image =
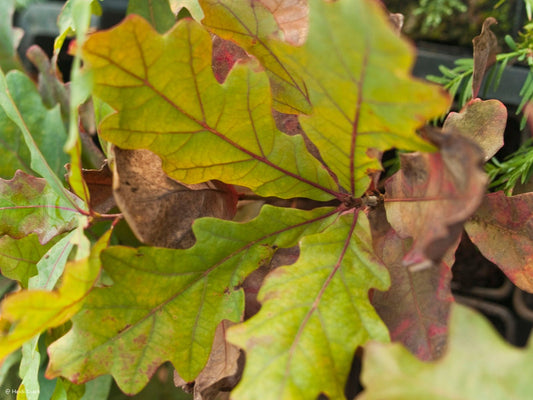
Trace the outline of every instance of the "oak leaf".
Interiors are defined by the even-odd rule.
[[[443,358],[431,363],[420,361],[399,344],[372,343],[365,347],[362,383],[366,389],[355,400],[401,400],[424,399],[439,400],[458,399],[481,400],[506,400],[510,399],[523,400],[530,399],[531,395],[530,381],[526,378],[533,373],[532,363],[533,353],[531,343],[524,349],[514,348],[503,340],[487,320],[476,312],[455,303],[451,311],[448,348]]]
[[[496,62],[496,56],[498,52],[498,41],[496,35],[491,31],[490,27],[498,22],[494,17],[488,17],[483,23],[481,33],[473,39],[473,56],[474,64],[472,80],[472,97],[475,98],[477,97],[482,84],[484,75],[487,69]]]
[[[440,153],[413,153],[400,155],[401,169],[386,182],[386,191],[385,206],[388,220],[401,238],[413,238],[412,248],[404,257],[404,265],[417,269],[440,262],[450,247],[457,243],[462,231],[463,224],[476,210],[481,203],[485,191],[487,178],[482,168],[483,154],[477,145],[460,135],[451,132],[430,130],[429,134],[440,148]]]
[[[500,267],[510,280],[523,290],[533,293],[533,244],[531,239],[533,234],[533,193],[528,193],[507,197],[502,191],[486,195],[479,209],[465,225],[468,236],[486,258]]]

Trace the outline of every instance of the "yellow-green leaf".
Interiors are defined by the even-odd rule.
[[[307,197],[319,200],[326,200],[338,195],[337,186],[325,168],[307,152],[301,135],[290,137],[277,130],[271,114],[271,99],[269,83],[265,72],[256,72],[257,66],[252,63],[235,67],[222,85],[216,81],[211,68],[211,37],[200,25],[189,19],[182,20],[166,35],[160,35],[142,18],[132,15],[112,30],[91,35],[84,47],[84,56],[94,75],[95,93],[118,111],[101,124],[101,133],[104,138],[126,149],[146,148],[159,155],[163,161],[163,168],[170,177],[185,183],[198,183],[213,179],[249,187],[261,195],[283,197]]]
[[[0,336],[0,358],[4,357],[46,329],[58,326],[69,320],[81,307],[85,298],[92,287],[99,274],[101,265],[100,260],[100,252],[107,247],[111,231],[107,231],[94,246],[89,257],[67,263],[61,287],[56,291],[52,292],[43,290],[27,290],[13,294],[3,301],[1,307],[2,319],[12,324],[10,331]]]
[[[452,309],[449,331],[448,348],[443,358],[431,363],[426,363],[418,359],[400,344],[373,343],[365,348],[362,381],[365,390],[356,400],[412,400],[416,399],[447,400],[455,399],[468,400],[525,400],[531,398],[531,382],[530,378],[533,373],[533,348],[530,342],[526,349],[514,348],[503,340],[487,320],[477,313],[463,306],[456,304]]]
[[[193,381],[206,364],[218,324],[225,319],[239,323],[244,309],[244,294],[241,286],[246,276],[272,258],[277,247],[293,247],[303,235],[319,232],[335,221],[336,211],[330,208],[305,211],[264,206],[260,215],[246,224],[207,218],[198,219],[193,227],[197,242],[194,247],[184,250],[145,247],[137,250],[124,247],[113,247],[105,251],[102,256],[104,269],[114,282],[112,287],[92,290],[83,309],[73,320],[73,329],[48,349],[51,359],[48,371],[50,377],[61,375],[77,382],[84,382],[106,373],[112,374],[122,390],[130,394],[140,391],[163,362],[171,361],[184,381]]]
[[[343,399],[344,388],[356,348],[371,340],[389,341],[387,327],[382,323],[368,299],[368,292],[371,288],[386,289],[390,283],[388,273],[373,254],[368,220],[363,213],[351,212],[338,217],[337,221],[322,232],[304,237],[300,243],[301,253],[299,260],[293,265],[277,269],[268,276],[259,294],[259,300],[263,303],[259,313],[244,323],[231,328],[228,339],[246,350],[246,366],[240,383],[232,393],[232,398],[238,400],[293,400],[316,399],[321,392],[331,399]]]

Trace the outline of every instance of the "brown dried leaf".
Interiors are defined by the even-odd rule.
[[[400,34],[402,30],[404,22],[404,15],[400,13],[390,13],[389,16],[389,20],[398,34]]]
[[[112,187],[113,181],[113,176],[107,164],[106,164],[97,170],[82,170],[83,179],[86,183],[90,193],[90,209],[100,213],[105,213],[112,209],[116,204],[114,199]]]
[[[497,100],[488,100],[474,99],[464,106],[460,113],[451,112],[446,119],[443,129],[454,131],[472,140],[481,147],[484,153],[484,158],[485,162],[492,158],[496,153],[504,144],[504,135],[507,119],[507,110],[504,104]]]
[[[508,276],[510,280],[523,290],[533,293],[533,193],[529,193],[508,197],[502,192],[488,194],[474,216],[466,223],[465,228],[470,238],[486,258],[498,265],[503,272]]]
[[[433,360],[439,357],[446,347],[447,329],[447,324],[450,306],[453,301],[450,285],[452,276],[450,266],[443,262],[420,271],[413,271],[409,268],[405,268],[402,263],[403,258],[410,248],[410,239],[401,239],[387,221],[383,207],[376,207],[369,214],[369,219],[371,223],[373,239],[373,245],[377,256],[381,259],[388,269],[391,277],[391,287],[387,292],[373,291],[372,304],[389,329],[392,341],[400,342],[421,360]],[[452,247],[448,254],[452,260],[457,245]]]
[[[211,400],[218,399],[220,392],[229,392],[239,381],[244,365],[244,358],[240,349],[226,341],[225,332],[233,323],[229,321],[225,320],[218,325],[215,336],[210,356],[206,366],[198,376],[194,382],[187,382],[182,379],[175,370],[174,375],[174,381],[175,385],[187,391],[191,391],[194,395],[194,400]]]
[[[306,41],[309,28],[308,18],[309,16],[309,9],[307,0],[259,0],[273,15],[279,27],[283,31],[285,41],[296,46],[301,45]]]
[[[498,50],[497,39],[495,35],[490,29],[491,26],[498,23],[494,17],[488,17],[483,24],[481,34],[477,36],[473,39],[473,52],[474,64],[472,86],[472,97],[476,98],[480,89],[485,71],[496,62],[496,57]]]
[[[444,131],[430,130],[427,135],[440,149],[440,153],[413,153],[401,155],[401,169],[386,182],[386,195],[385,204],[388,220],[401,238],[413,237],[413,246],[404,258],[403,264],[418,268],[440,262],[450,247],[458,240],[464,223],[477,209],[485,192],[487,178],[482,168],[483,155],[478,146],[463,136]]]
[[[192,223],[198,218],[209,216],[224,219],[230,219],[234,216],[236,209],[236,194],[229,186],[217,181],[188,185],[180,183],[168,177],[162,170],[160,157],[147,150],[125,150],[115,147],[114,152],[115,161],[114,168],[113,191],[116,202],[135,235],[144,243],[156,246],[172,248],[186,248],[192,246],[195,240],[191,228]]]

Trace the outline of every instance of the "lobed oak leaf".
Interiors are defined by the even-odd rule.
[[[61,375],[75,382],[84,382],[106,373],[112,374],[122,391],[132,394],[141,390],[162,363],[170,360],[180,376],[187,382],[193,381],[207,363],[217,326],[223,319],[238,323],[244,311],[244,294],[241,286],[247,275],[272,258],[277,248],[294,247],[301,237],[321,231],[335,220],[336,210],[330,208],[305,211],[264,206],[259,216],[248,223],[238,223],[211,218],[202,218],[195,222],[193,229],[197,242],[192,248],[181,250],[148,247],[137,249],[122,247],[111,247],[102,253],[102,263],[107,274],[115,283],[110,287],[92,289],[82,310],[73,318],[73,329],[49,347],[50,363],[48,373],[50,377]]]
[[[130,0],[128,4],[127,14],[136,14],[141,16],[147,20],[159,33],[164,33],[172,27],[176,21],[176,17],[171,8],[169,0],[152,0],[148,1],[144,0]]]
[[[440,360],[428,363],[419,360],[399,344],[371,343],[365,347],[362,376],[362,383],[365,389],[355,400],[403,400],[422,399],[441,400],[458,399],[481,400],[506,400],[511,399],[522,400],[531,399],[531,390],[529,377],[533,371],[532,364],[533,352],[531,343],[524,349],[514,348],[503,340],[487,320],[476,312],[458,304],[454,304],[451,311],[447,352]]]
[[[533,293],[533,246],[531,238],[533,237],[533,193],[528,193],[507,197],[502,191],[486,195],[480,207],[465,225],[468,236],[486,258],[500,267],[510,280],[523,290]]]
[[[147,150],[125,150],[115,147],[113,151],[114,155],[114,181],[113,194],[118,205],[128,223],[139,240],[143,243],[161,247],[176,248],[184,248],[192,246],[195,240],[191,227],[195,220],[202,217],[215,217],[223,219],[231,219],[236,213],[237,197],[235,191],[230,187],[221,182],[214,181],[192,185],[182,184],[168,177],[161,168],[161,161],[159,157]]]
[[[443,132],[430,130],[428,134],[439,145],[440,153],[413,153],[401,155],[401,169],[386,182],[386,191],[385,206],[388,220],[401,238],[413,238],[412,248],[403,259],[404,265],[419,269],[434,263],[439,264],[446,253],[459,239],[464,222],[473,214],[481,203],[485,191],[487,178],[482,168],[483,155],[479,147],[463,136],[444,131]]]
[[[56,291],[51,292],[46,290],[27,290],[15,293],[7,297],[1,304],[1,313],[3,321],[9,321],[12,325],[10,331],[0,335],[0,358],[3,358],[29,340],[48,328],[59,326],[69,320],[81,307],[84,299],[97,279],[101,267],[100,254],[105,247],[107,247],[111,231],[107,231],[94,246],[89,257],[71,262],[67,264],[61,287]]]
[[[41,244],[45,244],[59,234],[72,230],[77,226],[79,213],[77,209],[72,208],[72,203],[80,202],[72,195],[71,202],[66,202],[53,190],[45,179],[34,177],[18,170],[11,180],[0,179],[0,235],[8,235],[13,238],[19,239],[33,233],[37,235]]]
[[[344,388],[356,348],[371,339],[385,341],[389,339],[388,331],[375,312],[368,299],[368,292],[371,288],[386,289],[390,283],[385,269],[373,254],[369,224],[365,215],[352,210],[341,215],[327,228],[315,234],[305,236],[300,243],[300,257],[295,264],[276,269],[267,276],[259,295],[262,306],[259,312],[247,321],[229,329],[228,340],[246,351],[246,363],[242,379],[232,393],[232,398],[249,400],[306,399],[316,398],[320,393],[335,399],[344,398]]]
[[[391,279],[391,287],[387,292],[373,291],[371,301],[377,312],[389,329],[392,341],[401,343],[412,353],[422,360],[430,360],[437,359],[444,351],[446,346],[448,313],[453,299],[450,284],[452,276],[451,269],[454,254],[457,246],[450,248],[451,257],[447,257],[447,261],[419,271],[413,271],[403,265],[403,259],[410,249],[412,243],[411,239],[401,239],[386,220],[385,211],[382,206],[378,206],[369,213],[369,219],[371,224],[373,245],[376,254],[382,261],[389,271]]]
[[[443,126],[444,131],[452,131],[469,138],[478,145],[483,150],[485,162],[492,158],[496,153],[504,144],[504,133],[507,121],[507,109],[499,100],[489,100],[473,99],[463,107],[459,113],[451,112],[446,119]]]
[[[271,114],[271,101],[268,80],[263,72],[255,72],[249,64],[235,66],[223,85],[218,84],[211,69],[211,39],[208,33],[194,21],[186,19],[180,21],[164,36],[158,35],[143,18],[132,15],[114,29],[92,35],[84,45],[85,61],[90,65],[95,81],[94,92],[118,111],[103,121],[100,132],[104,138],[125,149],[148,149],[162,158],[164,171],[172,178],[185,183],[193,184],[215,179],[248,187],[263,196],[294,197],[307,197],[319,200],[327,200],[337,195],[337,186],[324,167],[307,152],[301,136],[289,137],[276,130]]]

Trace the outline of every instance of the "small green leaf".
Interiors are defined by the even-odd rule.
[[[8,278],[16,280],[20,283],[23,288],[27,288],[29,278],[37,274],[37,264],[41,259],[54,245],[58,240],[59,237],[55,237],[45,244],[40,244],[37,234],[31,234],[20,239],[14,239],[6,235],[0,238],[0,262],[2,275]]]
[[[0,149],[2,149],[2,156],[0,160],[0,176],[4,178],[11,177],[17,169],[21,169],[28,173],[33,169],[44,177],[43,173],[51,172],[57,176],[62,176],[66,173],[65,165],[68,161],[68,157],[63,151],[63,146],[67,137],[58,106],[48,110],[44,105],[35,85],[28,76],[18,71],[11,71],[5,78],[3,91],[8,92],[2,94],[5,101],[7,96],[11,96],[13,109],[20,118],[18,124],[9,114],[4,105],[0,109]],[[52,171],[43,171],[41,166],[37,167],[35,158],[36,152],[40,152],[45,161]],[[36,146],[33,150],[27,146],[27,139],[21,131],[20,122],[24,124],[23,128],[28,130],[32,136],[31,146]],[[0,75],[0,86],[2,86],[2,78]]]
[[[169,0],[130,0],[127,10],[127,14],[136,14],[141,16],[147,20],[159,33],[164,33],[170,29],[176,23],[176,17],[173,13],[170,7]]]
[[[368,220],[363,213],[350,212],[341,216],[325,230],[302,238],[300,259],[295,264],[277,269],[268,276],[259,294],[259,300],[263,303],[259,313],[244,323],[230,328],[228,340],[246,350],[246,364],[242,380],[232,393],[232,398],[245,400],[316,399],[321,392],[332,399],[341,399],[356,348],[371,340],[389,341],[388,330],[376,313],[368,298],[370,288],[387,289],[390,283],[387,271],[373,254]]]
[[[0,69],[7,72],[12,69],[23,69],[18,58],[16,50],[19,42],[23,35],[23,31],[17,28],[13,28],[13,16],[15,9],[15,0],[3,0],[0,4]]]
[[[44,244],[61,233],[69,231],[77,226],[79,210],[72,208],[72,204],[77,204],[78,200],[73,196],[69,197],[69,203],[57,194],[44,179],[31,176],[21,171],[17,171],[13,179],[7,181],[0,178],[0,235],[8,235],[14,238],[21,238],[32,233],[38,234],[40,243]]]
[[[130,394],[140,391],[161,364],[167,360],[172,362],[180,376],[186,381],[193,381],[207,362],[217,325],[224,319],[239,322],[244,309],[244,295],[241,285],[245,277],[272,257],[277,247],[293,247],[303,235],[321,231],[335,220],[336,211],[332,209],[320,209],[305,211],[264,206],[260,216],[245,224],[207,218],[198,219],[193,227],[197,242],[194,247],[184,250],[157,248],[141,248],[137,250],[124,247],[113,247],[103,253],[102,260],[106,272],[115,283],[109,288],[93,289],[80,313],[73,318],[73,329],[48,349],[51,359],[47,375],[51,377],[61,375],[77,382],[84,382],[102,374],[111,373],[123,391]]]
[[[362,383],[366,390],[355,400],[407,400],[420,399],[443,400],[457,399],[480,400],[525,400],[531,398],[531,382],[529,378],[533,373],[533,349],[530,342],[526,349],[514,348],[502,339],[487,320],[477,313],[463,306],[455,304],[452,309],[449,331],[448,348],[443,358],[431,363],[424,363],[399,344],[372,343],[365,348],[363,363]]]
[[[77,18],[76,11],[78,11],[72,7],[75,2],[81,2],[78,0],[68,0],[64,5],[58,19],[59,35],[55,38],[54,45],[54,53],[58,54],[61,49],[66,38],[76,33],[76,28],[75,18]],[[98,0],[81,0],[82,1],[89,4],[91,13],[95,15],[102,15],[102,10]]]
[[[94,75],[96,94],[119,112],[105,119],[101,126],[101,133],[104,138],[126,149],[148,148],[162,158],[164,171],[171,177],[183,183],[199,183],[213,179],[249,187],[261,195],[287,198],[306,197],[318,200],[327,200],[337,195],[337,186],[325,168],[307,152],[301,136],[288,137],[277,130],[271,114],[271,97],[268,79],[264,73],[252,71],[254,64],[235,67],[222,86],[216,81],[211,68],[211,37],[198,23],[187,19],[182,20],[165,36],[158,35],[144,19],[132,15],[114,29],[92,35],[84,45],[84,56]]]

